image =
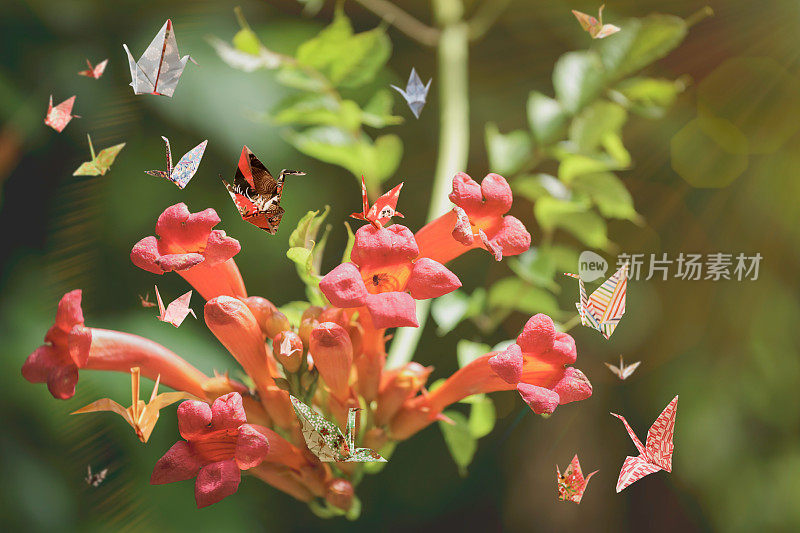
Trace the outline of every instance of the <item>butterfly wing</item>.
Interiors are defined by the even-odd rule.
[[[204,140],[182,157],[174,168],[169,179],[182,189],[187,185],[197,171],[207,145],[208,140]]]
[[[104,174],[108,171],[120,152],[124,147],[126,143],[122,143],[106,148],[100,151],[96,159],[96,163],[102,174]]]
[[[672,457],[674,448],[673,439],[677,408],[678,396],[676,396],[662,412],[650,428],[646,439],[645,454],[647,460],[665,470],[671,473],[672,463]]]

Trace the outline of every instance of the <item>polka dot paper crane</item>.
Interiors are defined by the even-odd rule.
[[[592,472],[584,478],[582,472],[577,454],[576,454],[562,475],[557,465],[557,473],[558,497],[560,501],[570,501],[579,504],[588,485],[589,480],[597,471]]]

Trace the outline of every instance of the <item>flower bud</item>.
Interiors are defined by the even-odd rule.
[[[270,314],[265,323],[264,330],[268,337],[273,338],[279,333],[291,329],[291,325],[287,317],[281,312],[277,310]]]
[[[406,400],[414,396],[426,382],[434,367],[425,367],[415,362],[410,362],[401,368],[387,372],[383,375],[383,382],[380,389],[376,413],[376,425],[381,426],[388,423]]]
[[[241,299],[251,311],[262,330],[262,331],[266,336],[266,324],[272,314],[277,311],[276,306],[266,299],[258,296],[253,296]]]
[[[377,451],[380,451],[388,441],[388,436],[383,428],[378,428],[376,427],[369,430],[365,434],[363,443],[364,447]]]
[[[338,478],[333,480],[328,484],[327,491],[325,498],[328,503],[344,511],[348,511],[352,505],[354,494],[354,490],[352,485],[348,480]]]
[[[314,359],[315,365],[331,392],[339,398],[344,398],[347,394],[349,387],[349,378],[353,359],[352,344],[346,330],[337,324],[330,322],[325,322],[316,327],[311,333],[310,337],[309,350]]]
[[[284,368],[287,373],[295,373],[300,369],[303,356],[303,344],[298,334],[291,331],[283,331],[274,337],[272,346],[274,355]]]
[[[321,312],[318,317],[319,322],[333,322],[347,329],[350,321],[345,310],[337,307],[328,307]]]

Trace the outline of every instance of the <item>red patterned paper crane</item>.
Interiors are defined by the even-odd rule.
[[[662,470],[670,472],[672,467],[673,438],[677,409],[678,396],[676,395],[655,421],[648,431],[645,446],[641,443],[624,417],[614,413],[610,413],[621,420],[639,452],[639,457],[626,457],[620,472],[615,491],[618,493],[634,482],[649,474]]]
[[[362,213],[357,212],[350,215],[353,218],[370,222],[375,227],[379,229],[389,222],[392,217],[397,216],[404,219],[404,215],[395,210],[403,184],[402,182],[378,198],[372,208],[369,205],[366,186],[364,178],[362,175]]]

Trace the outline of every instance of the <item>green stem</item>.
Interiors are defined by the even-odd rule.
[[[462,19],[463,11],[462,0],[434,0],[433,4],[437,20],[442,28],[438,44],[438,72],[436,82],[439,87],[440,117],[440,133],[438,158],[427,218],[430,221],[444,213],[451,207],[448,196],[452,178],[457,172],[466,170],[469,142],[468,59],[469,27]],[[401,328],[396,332],[387,361],[387,368],[397,367],[411,361],[428,317],[430,306],[430,300],[416,302],[419,328]]]

